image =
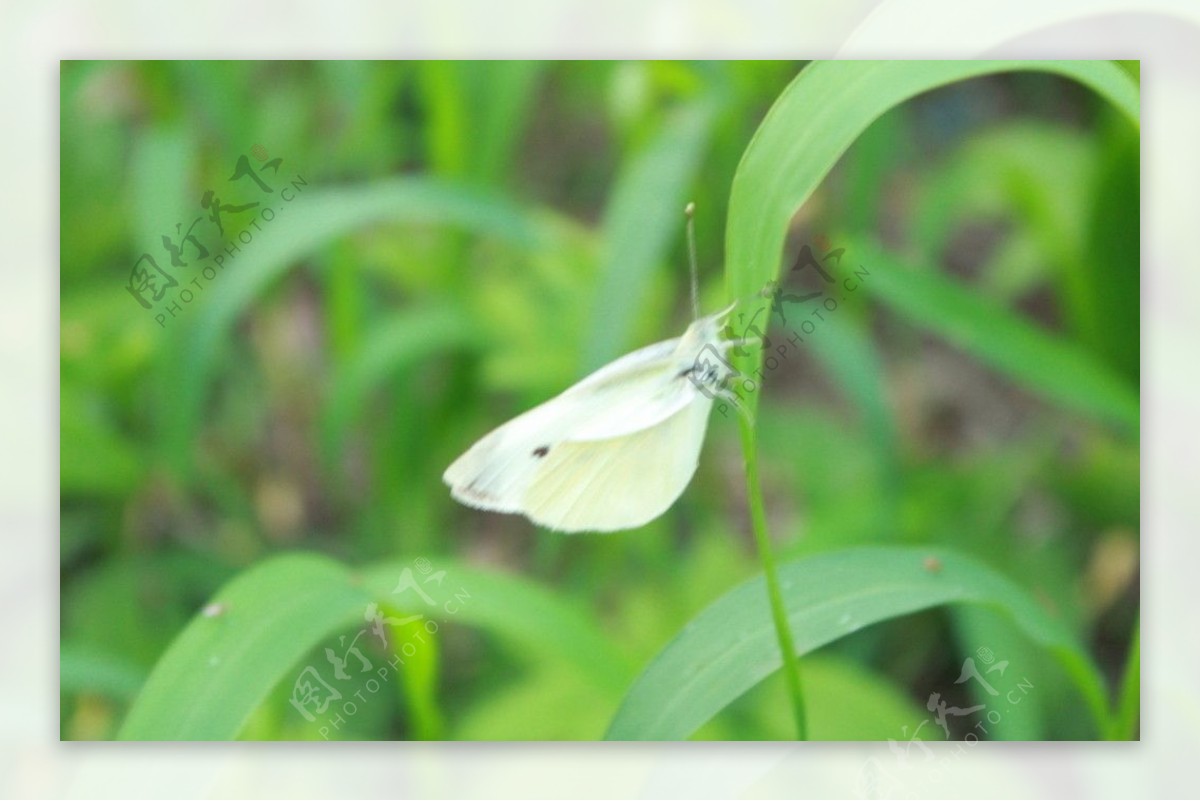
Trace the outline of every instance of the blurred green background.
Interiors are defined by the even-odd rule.
[[[281,552],[318,551],[354,568],[400,557],[475,569],[549,591],[593,623],[613,655],[609,682],[486,625],[444,624],[418,665],[330,734],[290,705],[295,675],[355,634],[352,625],[303,657],[238,730],[247,739],[594,739],[602,736],[632,677],[708,603],[760,570],[748,525],[741,454],[734,420],[714,413],[697,478],[670,512],[637,532],[569,537],[538,530],[522,518],[476,512],[452,502],[440,476],[451,460],[484,433],[629,349],[680,333],[690,317],[681,208],[696,200],[702,307],[725,306],[722,258],[730,184],[743,152],[774,100],[805,65],[797,62],[319,62],[63,62],[61,74],[61,734],[64,739],[113,739],[158,658],[222,585]],[[1036,371],[1047,340],[1097,363],[1136,396],[1139,377],[1139,143],[1137,130],[1086,88],[1051,74],[1013,73],[965,81],[907,101],[872,124],[792,222],[785,263],[802,248],[844,249],[839,276],[884,259],[914,266],[938,283],[908,292],[868,276],[851,304],[766,379],[758,421],[761,467],[771,528],[784,560],[861,544],[952,546],[1009,576],[1075,632],[1113,687],[1121,681],[1138,615],[1139,432],[1036,390]],[[925,718],[931,692],[967,708],[981,700],[959,679],[965,659],[985,650],[1010,664],[1001,684],[1028,677],[1036,689],[987,738],[1064,739],[1093,737],[1062,671],[999,616],[980,609],[936,609],[867,627],[803,660],[812,738],[907,740]],[[699,738],[771,739],[792,737],[783,683],[772,676],[698,731]],[[996,314],[998,338],[946,337],[947,320],[979,318],[964,296]],[[150,253],[162,298],[131,293],[131,270]],[[223,207],[221,237],[203,200],[210,189]],[[960,739],[979,717],[949,717],[949,735]],[[383,648],[363,645],[372,663],[387,661]],[[174,266],[164,236],[180,249]],[[945,739],[928,724],[920,737]]]

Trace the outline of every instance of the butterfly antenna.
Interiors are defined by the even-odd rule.
[[[694,216],[695,206],[694,202],[689,202],[684,211],[686,219],[686,233],[690,266],[691,284],[691,294],[694,320],[700,318],[700,310],[698,292],[698,274],[694,227]]]

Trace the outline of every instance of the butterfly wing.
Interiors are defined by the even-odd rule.
[[[558,404],[547,402],[517,417],[486,435],[450,465],[443,475],[444,482],[450,486],[452,497],[468,506],[498,512],[518,513],[523,511],[523,497],[540,464],[540,449],[561,440],[564,433],[582,412],[575,404]]]
[[[497,512],[524,513],[539,524],[564,531],[609,531],[640,526],[664,512],[679,497],[695,472],[713,396],[694,381],[707,352],[720,359],[730,343],[719,340],[718,328],[729,310],[695,321],[681,337],[647,346],[610,363],[554,398],[492,431],[456,460],[443,474],[454,498],[467,505]]]
[[[670,381],[677,340],[668,340],[637,350],[607,365],[560,394],[492,431],[451,464],[442,477],[456,500],[473,507],[502,512],[524,512],[523,496],[550,450],[566,440],[609,439],[655,425],[687,404],[695,392],[686,381]]]
[[[666,419],[635,432],[605,440],[565,441],[551,448],[534,475],[523,500],[523,512],[537,524],[564,532],[611,531],[638,527],[658,517],[674,503],[688,485],[696,469],[713,401],[697,393],[691,401]]]

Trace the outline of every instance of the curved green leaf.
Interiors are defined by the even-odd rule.
[[[1023,70],[1049,72],[1075,80],[1100,93],[1137,125],[1139,117],[1139,89],[1129,75],[1111,62],[1027,61],[828,61],[815,63],[804,69],[780,96],[757,131],[743,157],[733,181],[727,227],[726,255],[727,287],[731,299],[749,300],[745,317],[752,320],[768,303],[757,294],[779,273],[788,222],[860,134],[883,113],[914,96],[954,82],[993,73]],[[761,367],[762,350],[752,350],[743,360],[743,369],[753,374]],[[757,404],[757,393],[746,399],[752,408]]]
[[[208,606],[190,622],[158,661],[119,732],[120,740],[221,740],[234,738],[274,686],[298,672],[301,659],[328,636],[363,625],[371,602],[407,613],[423,613],[442,623],[449,620],[489,631],[505,642],[559,657],[578,668],[580,675],[606,691],[625,687],[632,672],[624,658],[596,626],[586,611],[523,579],[441,560],[432,566],[445,575],[432,574],[419,584],[428,601],[415,592],[396,592],[402,575],[417,576],[411,569],[416,560],[389,562],[356,572],[327,557],[309,554],[294,554],[273,558],[240,575],[219,591]]]
[[[319,641],[361,619],[370,598],[350,581],[350,570],[332,560],[312,555],[291,555],[274,559],[235,578],[216,595],[208,608],[216,614],[199,614],[176,639],[156,665],[117,735],[123,740],[203,740],[232,739],[275,684]]]
[[[866,626],[934,606],[955,603],[982,604],[1008,615],[1026,636],[1050,651],[1075,682],[1103,734],[1108,732],[1108,712],[1103,680],[1070,631],[1029,597],[1024,590],[986,566],[956,552],[923,548],[869,547],[829,553],[787,563],[779,569],[788,623],[798,654],[803,655]],[[760,575],[729,592],[695,617],[640,675],[626,696],[605,737],[612,740],[672,740],[686,738],[735,699],[781,667],[781,655],[771,619],[764,580]],[[928,569],[930,557],[941,562],[937,570]]]

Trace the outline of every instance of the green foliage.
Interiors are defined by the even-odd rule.
[[[231,739],[284,671],[299,662],[313,642],[351,624],[365,606],[363,593],[350,585],[346,567],[324,560],[295,556],[250,571],[224,589],[174,642],[152,673],[119,733],[124,740],[186,740]]]
[[[438,564],[447,576],[435,584],[425,583],[421,590],[428,598],[400,592],[404,605],[395,597],[413,560],[383,564],[356,573],[327,557],[296,554],[279,557],[255,567],[224,587],[176,639],[157,664],[121,729],[122,740],[227,739],[234,738],[269,691],[330,635],[372,622],[367,610],[387,604],[383,629],[390,632],[394,621],[425,614],[436,623],[452,619],[496,633],[514,645],[570,663],[596,687],[612,692],[624,685],[628,672],[622,657],[579,609],[549,592],[519,579],[452,564]],[[428,653],[423,643],[437,633],[426,631],[412,655],[401,647],[414,641],[402,631],[389,637],[396,658]],[[421,687],[407,687],[410,703],[420,703]],[[401,676],[412,672],[407,661]]]
[[[653,267],[663,261],[670,243],[678,232],[680,209],[686,204],[688,190],[695,180],[715,115],[712,100],[702,99],[693,102],[663,122],[662,128],[635,156],[615,182],[611,203],[607,206],[602,228],[602,237],[607,246],[601,260],[595,319],[584,347],[584,369],[589,372],[618,357],[632,345],[626,334],[641,308]]]
[[[868,267],[872,292],[885,304],[920,327],[931,331],[1010,377],[1013,381],[1063,406],[1123,428],[1128,434],[1137,430],[1139,419],[1138,386],[1119,376],[1082,346],[1045,334],[1019,317],[963,288],[939,273],[905,268],[883,250],[857,243],[853,252]]]
[[[756,549],[770,539],[780,561],[780,606],[802,661],[797,686],[809,739],[899,739],[930,717],[924,701],[937,691],[962,706],[993,703],[984,687],[955,683],[964,660],[988,652],[1035,685],[1016,714],[989,728],[988,739],[1134,738],[1138,735],[1139,337],[1137,63],[1079,62],[382,63],[64,62],[61,79],[61,709],[63,739],[580,739],[617,738],[790,739],[797,732]],[[690,315],[681,207],[694,198],[704,311],[739,298],[738,321],[771,319],[771,349],[751,352],[738,366],[763,380],[743,396],[756,415],[741,428],[758,473],[747,489],[731,409],[714,413],[699,473],[676,507],[638,532],[567,538],[454,504],[439,478],[447,463],[483,433],[627,349],[678,334]],[[802,244],[843,250],[836,281],[864,272],[822,320],[794,298],[767,312],[766,281],[803,295],[788,268]],[[260,201],[277,211],[271,223],[250,227],[255,212],[227,212],[224,237],[205,236],[212,254],[238,246],[211,280],[191,248],[176,268],[158,242],[189,227],[214,231],[200,200],[210,188],[227,204]],[[361,706],[338,727],[307,719],[292,705],[298,676],[309,665]],[[180,285],[148,312],[124,288],[141,253],[151,252]],[[358,634],[373,670],[336,679],[330,659]],[[275,192],[229,179],[244,154]],[[425,596],[394,590],[425,559],[441,583],[415,571]],[[373,692],[367,681],[395,658],[404,664]],[[383,640],[370,633],[371,610],[381,615],[394,621]],[[274,174],[251,152],[255,144],[283,162]]]
[[[953,62],[883,61],[861,62],[832,61],[819,63],[802,72],[782,94],[748,146],[732,186],[726,248],[728,294],[737,300],[757,297],[766,283],[776,277],[788,221],[817,188],[839,158],[873,121],[895,106],[919,94],[953,82],[1001,71],[1036,70],[1060,74],[1077,80],[1107,98],[1136,125],[1139,119],[1138,88],[1117,66],[1107,62]],[[758,360],[746,362],[751,373],[758,368]],[[755,311],[767,301],[762,300],[747,311]]]
[[[951,552],[919,549],[872,548],[844,550],[782,565],[780,577],[787,617],[798,654],[804,654],[872,624],[941,604],[981,604],[1001,609],[1033,640],[1051,651],[1074,680],[1101,733],[1109,726],[1102,680],[1067,628],[1052,618],[1013,583],[969,559]],[[686,629],[657,656],[633,684],[605,737],[609,739],[683,739],[735,699],[782,666],[771,623],[764,580],[756,577],[723,596],[691,621]]]

